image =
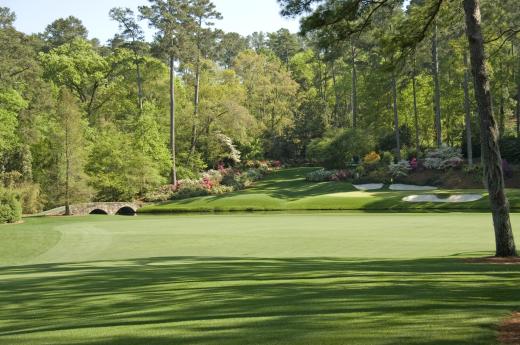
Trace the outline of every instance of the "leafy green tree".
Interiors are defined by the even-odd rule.
[[[247,50],[249,46],[247,38],[243,37],[238,33],[234,32],[229,32],[227,33],[219,33],[219,37],[217,38],[218,44],[216,51],[217,53],[217,60],[220,64],[226,68],[231,68],[236,57],[243,51]]]
[[[57,126],[55,134],[54,147],[58,155],[56,171],[58,176],[57,184],[59,197],[65,203],[65,215],[71,215],[70,205],[75,202],[88,199],[89,193],[84,168],[87,154],[84,133],[87,125],[82,117],[80,109],[75,98],[66,88],[62,88],[59,95],[56,116]]]
[[[142,61],[142,53],[145,48],[144,37],[144,33],[136,18],[135,14],[131,9],[118,7],[119,8],[112,8],[109,13],[112,20],[118,22],[123,40],[127,42],[126,46],[133,52],[134,56],[133,60],[136,68],[136,74],[138,102],[139,108],[141,111],[143,108],[143,101],[144,97],[142,83],[141,67]]]
[[[281,29],[276,32],[268,34],[268,40],[267,44],[268,48],[272,50],[277,56],[285,65],[289,69],[289,63],[293,56],[301,49],[301,45],[296,35],[292,34],[286,29]]]
[[[244,86],[246,90],[246,107],[265,128],[264,134],[266,142],[265,149],[267,154],[271,156],[275,154],[274,149],[276,144],[276,140],[289,128],[293,125],[294,117],[294,112],[298,106],[296,97],[298,89],[298,85],[276,57],[272,57],[249,51],[240,54],[235,61],[234,69],[238,76],[242,78]]]
[[[12,28],[13,24],[16,19],[16,14],[7,7],[0,7],[0,29]]]
[[[98,54],[86,40],[77,38],[52,50],[48,53],[40,53],[40,60],[44,69],[44,77],[52,81],[59,86],[65,86],[80,100],[81,104],[89,119],[94,120],[95,115],[112,96],[109,91],[111,83],[110,77],[113,71],[113,67],[108,60]]]
[[[87,40],[88,32],[81,20],[74,16],[70,16],[66,18],[60,18],[56,20],[47,26],[44,31],[42,35],[43,39],[48,43],[49,49],[56,48],[66,43],[70,43],[74,40],[78,38],[82,39]]]

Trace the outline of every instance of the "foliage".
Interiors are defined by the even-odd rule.
[[[363,164],[368,166],[372,166],[378,164],[381,160],[381,156],[377,153],[374,150],[363,157]]]
[[[320,169],[321,170],[316,170],[309,173],[305,175],[306,180],[312,182],[321,182],[330,181],[333,176],[334,176],[335,172],[330,170]]]
[[[425,160],[424,161],[424,166],[428,169],[435,169],[439,170],[443,169],[459,167],[463,164],[462,157],[460,150],[452,147],[444,146],[437,149],[427,151]]]
[[[390,164],[389,169],[389,171],[392,177],[396,178],[403,177],[407,176],[410,170],[412,170],[411,165],[410,167],[410,162],[406,160],[402,160],[398,162]]]
[[[340,131],[335,131],[327,133],[325,137],[311,141],[307,149],[307,154],[308,158],[323,165],[327,168],[338,169],[346,168],[351,164],[360,159],[365,155],[374,149],[374,142],[371,135],[365,131],[354,129],[348,129]]]
[[[502,158],[506,160],[511,163],[518,164],[520,163],[520,138],[514,137],[505,137],[500,140],[500,147]]]
[[[180,181],[179,182],[175,192],[172,196],[172,200],[177,200],[195,197],[202,196],[210,195],[211,193],[210,188],[202,184],[200,180],[185,179]]]
[[[4,189],[0,189],[0,223],[15,223],[21,219],[22,210],[21,205],[15,193]]]

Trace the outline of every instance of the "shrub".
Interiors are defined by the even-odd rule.
[[[364,156],[363,161],[364,164],[368,166],[373,166],[377,164],[381,161],[381,156],[377,153],[374,151],[371,152]]]
[[[424,162],[424,166],[428,169],[433,169],[438,170],[450,168],[460,167],[463,163],[462,156],[459,150],[453,147],[443,146],[443,147],[433,150],[428,151]]]
[[[252,181],[257,181],[263,178],[265,174],[262,170],[252,168],[254,169],[248,169],[244,174],[246,177]]]
[[[352,175],[350,171],[346,170],[338,170],[334,172],[330,179],[333,181],[344,181],[349,179]]]
[[[22,208],[20,203],[15,193],[8,191],[4,190],[0,190],[0,223],[15,223],[21,219],[22,212]]]
[[[389,165],[389,169],[391,176],[395,178],[402,177],[406,177],[411,169],[410,163],[406,160],[402,160],[397,163],[393,163]]]
[[[228,193],[235,191],[233,187],[229,186],[220,185],[215,187],[211,190],[211,194],[214,195],[220,195]]]
[[[150,191],[146,193],[144,197],[144,201],[149,202],[161,202],[169,200],[173,198],[175,187],[174,185],[167,185],[159,187],[157,190]]]
[[[306,176],[306,180],[312,182],[321,182],[330,181],[332,177],[335,173],[334,171],[329,171],[324,169],[320,169],[309,173]]]
[[[385,184],[390,182],[390,176],[387,167],[383,167],[369,172],[367,175],[359,177],[355,182],[358,183],[385,183]]]
[[[410,160],[410,167],[412,171],[414,171],[418,169],[419,164],[417,158],[416,159],[415,157]]]
[[[187,179],[181,180],[178,184],[176,192],[172,196],[172,200],[176,200],[195,197],[201,196],[205,196],[210,194],[210,190],[204,187],[200,180]]]
[[[226,173],[223,176],[222,180],[221,185],[232,187],[235,190],[240,190],[244,188],[245,186],[241,177],[240,174],[232,170],[231,170]]]
[[[394,163],[394,156],[391,152],[387,151],[386,151],[382,153],[381,159],[381,163],[385,165],[386,166],[390,165],[390,164]]]

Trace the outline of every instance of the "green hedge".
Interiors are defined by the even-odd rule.
[[[21,205],[15,193],[3,190],[0,190],[0,223],[15,223],[21,219],[22,211]]]

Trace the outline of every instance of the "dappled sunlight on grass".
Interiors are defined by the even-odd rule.
[[[89,262],[79,264],[58,264],[36,265],[0,269],[0,278],[3,283],[0,298],[9,303],[0,312],[0,341],[11,344],[38,344],[52,339],[52,344],[102,344],[110,339],[109,344],[195,344],[243,344],[245,340],[258,344],[326,343],[331,344],[492,344],[495,338],[493,326],[497,319],[518,306],[517,287],[520,282],[520,266],[498,266],[466,264],[458,259],[379,260],[324,258],[283,258],[273,259],[249,258],[162,257],[119,261]]]

